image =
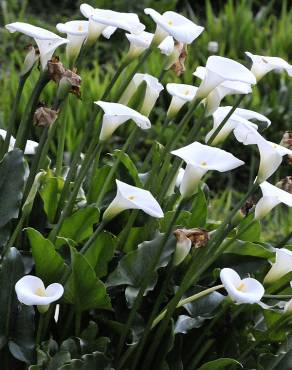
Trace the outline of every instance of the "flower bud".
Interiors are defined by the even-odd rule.
[[[34,116],[34,123],[36,126],[43,127],[47,127],[52,125],[56,120],[58,116],[58,112],[54,110],[44,106],[41,106],[35,111]]]
[[[35,63],[39,58],[39,51],[31,45],[29,45],[28,48],[28,52],[25,58],[21,72],[21,76],[25,75],[31,71]]]

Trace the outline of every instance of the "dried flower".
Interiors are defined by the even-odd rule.
[[[47,127],[51,125],[56,121],[58,114],[58,112],[54,110],[44,106],[41,106],[35,111],[34,116],[34,123],[36,126],[43,127]]]
[[[62,63],[61,61],[60,63],[59,57],[53,57],[52,59],[48,61],[48,70],[50,77],[54,82],[59,83],[62,77],[65,72],[65,68]]]
[[[281,145],[287,148],[292,150],[292,131],[286,131],[283,136],[281,141],[280,144]],[[292,155],[288,155],[287,158],[289,163],[292,164]]]
[[[292,176],[288,176],[281,180],[277,183],[276,184],[277,187],[291,194],[292,194]]]

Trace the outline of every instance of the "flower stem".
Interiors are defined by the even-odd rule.
[[[211,145],[216,137],[223,127],[228,120],[237,108],[242,101],[244,97],[244,95],[241,95],[238,99],[235,104],[232,108],[219,125],[213,133],[208,140],[206,144],[209,145]]]
[[[44,314],[40,314],[39,319],[38,328],[36,338],[36,346],[37,348],[40,343],[42,338],[42,335],[44,327]]]
[[[41,93],[44,88],[50,80],[49,76],[47,71],[43,71],[40,75],[38,80],[31,94],[30,98],[23,116],[18,129],[16,137],[16,141],[14,147],[19,149],[24,150],[27,140],[29,130],[29,126],[33,118],[34,113]]]
[[[217,290],[224,288],[224,286],[222,285],[218,285],[213,287],[212,287],[202,291],[184,299],[180,300],[176,307],[177,308],[181,307],[188,303],[192,302],[201,298]],[[167,311],[168,310],[163,310],[155,319],[153,322],[152,327],[153,328],[164,318]]]
[[[75,336],[78,337],[79,337],[80,333],[81,323],[81,313],[78,309],[75,313]]]
[[[107,188],[113,177],[115,173],[123,155],[127,150],[132,143],[135,142],[135,139],[139,129],[137,126],[135,126],[122,148],[120,152],[115,159],[114,163],[111,168],[106,178],[96,201],[97,206],[99,206],[106,192]]]
[[[57,155],[56,162],[56,175],[57,177],[61,176],[62,170],[64,151],[66,135],[67,119],[68,121],[67,114],[69,103],[67,99],[66,105],[64,109],[64,118],[61,126],[59,126],[58,139]]]
[[[53,243],[56,237],[62,226],[64,219],[69,216],[74,206],[78,192],[94,159],[102,149],[103,144],[101,144],[96,146],[93,153],[89,153],[86,157],[74,184],[74,186],[67,203],[60,217],[58,222],[52,230],[50,234],[49,238]]]
[[[154,258],[154,261],[148,272],[144,277],[140,287],[139,291],[129,315],[126,325],[125,329],[124,329],[119,341],[116,356],[118,362],[126,339],[131,326],[135,317],[136,313],[140,307],[146,289],[149,284],[149,280],[151,279],[151,275],[160,258],[167,240],[168,240],[174,224],[184,204],[184,200],[181,200],[179,203],[177,208],[168,226],[168,228],[164,235],[162,240],[157,250],[157,252]]]
[[[22,94],[25,83],[27,79],[30,74],[30,72],[23,75],[19,76],[19,81],[17,90],[12,109],[7,128],[6,136],[3,144],[1,150],[0,158],[2,158],[4,155],[8,150],[13,130],[14,130],[15,126],[18,109]]]

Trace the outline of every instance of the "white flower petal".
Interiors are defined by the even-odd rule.
[[[61,38],[61,37],[45,29],[31,25],[27,23],[19,22],[15,22],[5,26],[9,32],[20,32],[24,34],[33,38],[37,44],[40,52],[40,58],[43,70],[47,67],[47,62],[51,59],[54,52],[57,47],[61,45],[69,42],[69,40]]]
[[[253,64],[251,70],[254,74],[258,82],[265,74],[266,74],[271,71],[276,70],[286,70],[289,76],[292,76],[292,65],[288,64],[284,59],[278,57],[274,57],[264,56],[255,55],[249,52],[244,53],[250,58],[251,58]]]
[[[252,85],[256,83],[256,80],[253,74],[245,67],[241,64],[231,59],[226,58],[219,56],[210,56],[207,61],[206,66],[204,78],[200,86],[197,93],[197,97],[202,98],[207,97],[209,93],[219,85],[226,81],[241,82]],[[203,70],[199,70],[198,73],[201,74]]]
[[[58,300],[63,294],[64,290],[62,285],[57,283],[52,284],[45,289],[44,285],[41,279],[35,276],[28,275],[23,277],[16,283],[15,288],[16,293],[19,301],[26,305],[33,305],[44,306],[48,305],[53,302]]]
[[[144,9],[145,14],[150,15],[153,20],[157,25],[157,27],[163,30],[167,34],[174,37],[178,41],[188,44],[192,43],[203,31],[205,29],[202,27],[197,25],[188,19],[181,15],[177,13],[172,11],[168,11],[162,14],[162,15],[153,9],[149,8]],[[163,40],[160,38],[159,43]]]
[[[174,40],[172,36],[167,36],[158,46],[159,50],[160,48],[161,53],[168,56],[172,54],[174,50]]]
[[[131,119],[142,129],[148,129],[152,126],[148,118],[136,111],[122,104],[117,103],[113,103],[101,101],[98,101],[94,103],[98,105],[103,109],[104,113],[102,127],[100,135],[100,140],[104,140],[108,139],[117,128],[122,124]]]
[[[113,218],[118,214],[123,211],[127,209],[138,209],[142,210],[146,213],[153,217],[160,218],[164,217],[163,211],[158,203],[149,191],[127,184],[116,179],[117,189],[117,195],[108,207],[104,213],[103,218],[105,220],[109,220]]]
[[[102,32],[103,37],[106,37],[104,38],[109,39],[117,29],[117,27],[109,26],[105,28],[104,29]]]
[[[237,272],[230,268],[223,268],[220,273],[220,278],[231,299],[238,304],[251,304],[258,303],[264,295],[264,288],[261,283],[256,280],[252,278],[248,278],[241,280],[241,279]]]
[[[169,94],[172,95],[172,99],[170,105],[168,109],[167,116],[171,119],[175,116],[186,102],[188,102],[192,101],[195,97],[196,93],[198,89],[197,87],[190,85],[173,83],[169,83],[165,86]]]
[[[266,276],[264,280],[264,283],[270,284],[276,281],[282,277],[283,276],[292,271],[292,251],[289,250],[284,248],[280,248],[282,249],[276,249],[276,258],[275,263],[273,263],[271,268]]]

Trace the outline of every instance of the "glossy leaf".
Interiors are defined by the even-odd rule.
[[[134,163],[127,153],[124,153],[123,151],[116,149],[113,153],[112,155],[115,157],[120,159],[120,161],[127,170],[129,174],[132,178],[134,182],[134,185],[138,187],[143,187],[143,186],[138,174],[138,171]]]
[[[196,195],[195,199],[193,202],[191,211],[191,215],[188,221],[188,228],[201,227],[205,227],[207,216],[208,206],[205,194],[203,190],[199,187],[198,192]]]
[[[31,228],[27,228],[27,233],[31,247],[32,253],[34,260],[36,268],[36,275],[42,279],[46,285],[57,282],[61,281],[63,275],[68,271],[68,267],[65,263],[63,259],[60,255],[55,249],[54,245],[52,244],[50,240],[44,238],[37,230]]]
[[[236,366],[235,365],[240,367],[243,368],[242,364],[234,359],[228,358],[221,358],[204,364],[198,369],[201,370],[222,370],[226,368],[226,366],[232,365]]]
[[[72,274],[65,288],[65,293],[64,297],[66,301],[74,305],[74,309],[80,312],[94,308],[103,309],[111,309],[111,305],[109,297],[106,292],[106,289],[103,283],[96,277],[95,272],[85,257],[79,253],[75,249],[71,249],[72,261]]]
[[[19,211],[20,202],[22,198],[23,189],[25,180],[25,164],[22,150],[16,149],[6,154],[3,159],[0,163],[0,228],[7,224],[10,220],[18,217]]]
[[[46,177],[43,182],[43,184],[39,192],[41,196],[44,203],[44,209],[47,215],[49,221],[53,224],[55,217],[58,206],[58,202],[64,183],[64,182],[63,178],[57,177],[53,177],[48,173]]]

